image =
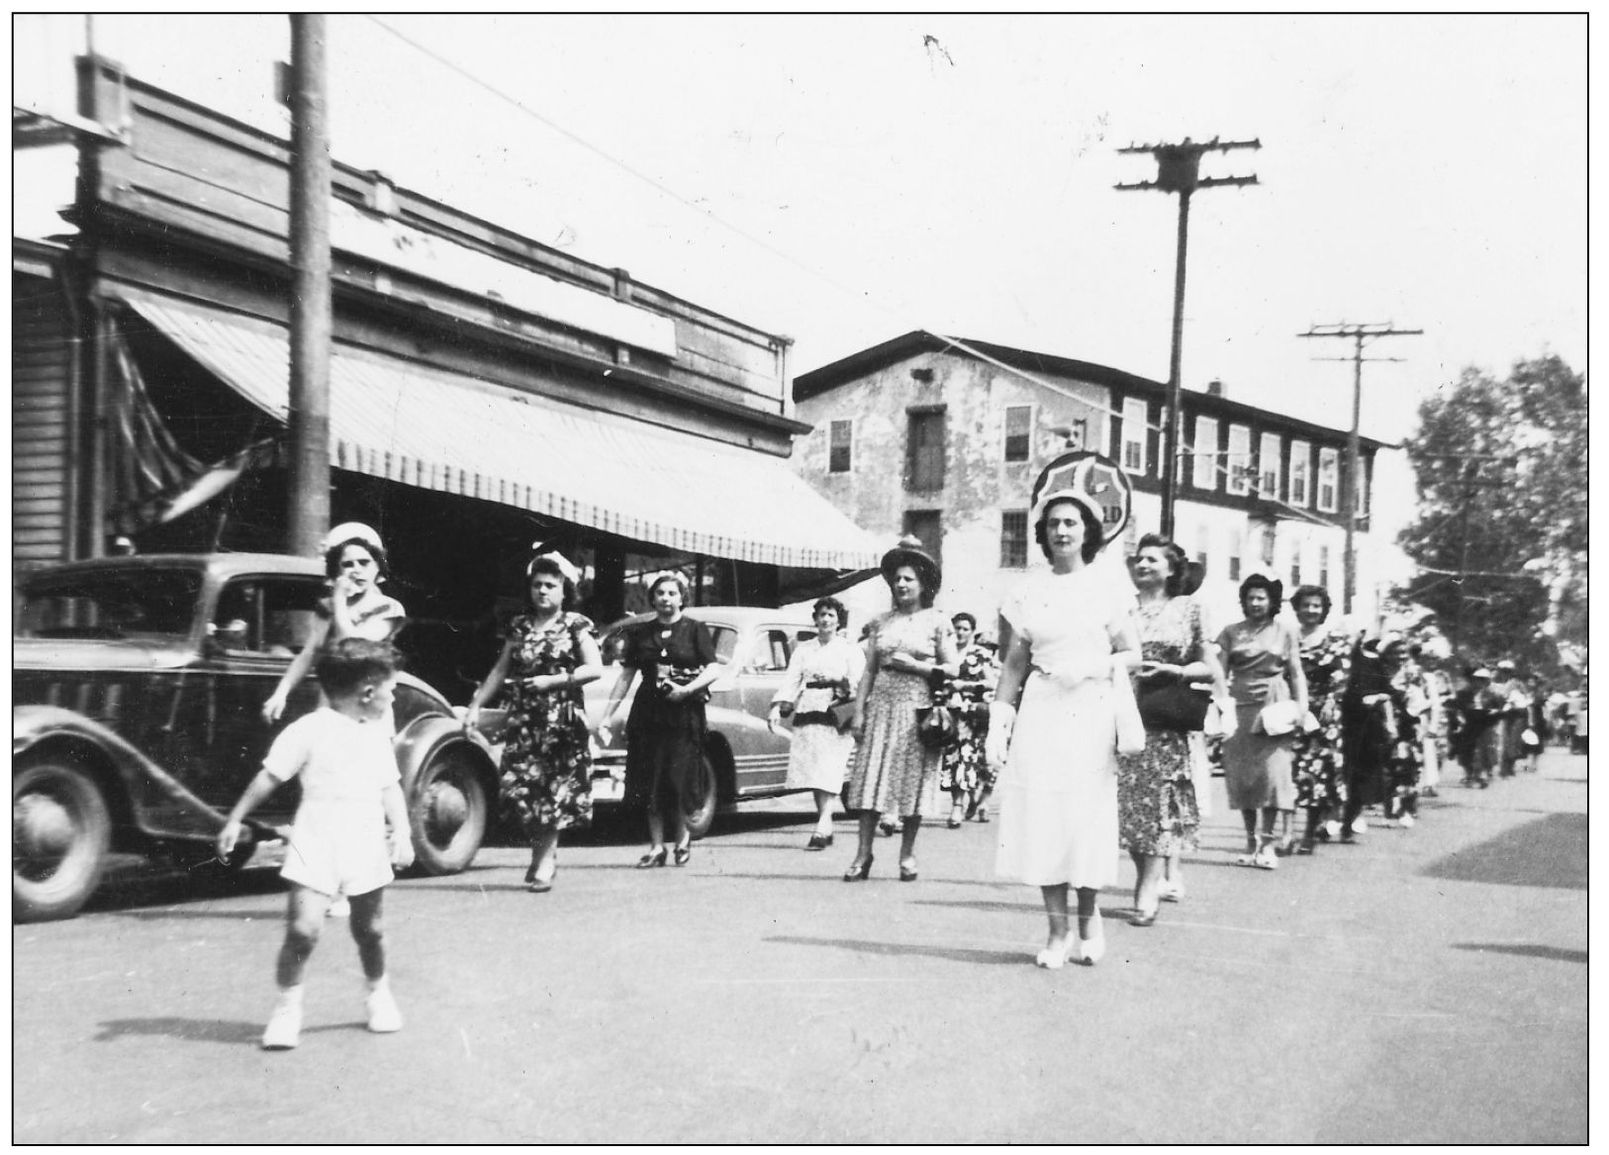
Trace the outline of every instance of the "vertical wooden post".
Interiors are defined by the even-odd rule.
[[[290,200],[290,256],[293,269],[289,425],[288,549],[304,556],[315,553],[329,525],[330,501],[329,433],[329,360],[331,340],[329,205],[331,182],[325,81],[326,19],[320,14],[292,14],[292,160]]]

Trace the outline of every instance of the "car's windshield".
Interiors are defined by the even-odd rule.
[[[45,638],[187,638],[191,631],[202,575],[193,569],[139,569],[123,571],[40,575],[25,585],[23,604],[16,620],[18,636]]]

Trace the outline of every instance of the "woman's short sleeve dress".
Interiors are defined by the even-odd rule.
[[[1066,884],[1080,888],[1098,888],[1116,879],[1119,847],[1111,631],[1130,618],[1135,600],[1101,572],[1082,569],[1069,574],[1040,573],[1029,578],[1007,600],[1001,611],[1016,637],[1028,644],[1031,667],[1025,683],[1005,767],[996,788],[1000,811],[996,874],[1037,886]]]
[[[1294,808],[1296,795],[1292,777],[1293,736],[1270,737],[1257,724],[1258,714],[1265,704],[1291,699],[1287,664],[1298,643],[1290,627],[1277,619],[1258,625],[1243,621],[1227,626],[1218,639],[1225,656],[1230,692],[1236,704],[1236,732],[1224,741],[1223,756],[1228,804],[1231,809]]]
[[[501,792],[505,804],[529,836],[545,829],[587,825],[591,818],[590,749],[582,687],[574,686],[544,693],[526,686],[526,678],[572,673],[581,663],[581,641],[592,636],[593,625],[587,617],[566,611],[540,626],[528,614],[515,618],[510,631],[514,644],[506,679],[509,721],[501,765]]]
[[[1165,856],[1196,848],[1200,819],[1193,776],[1195,754],[1187,731],[1147,729],[1145,750],[1135,755],[1119,755],[1119,823],[1122,843],[1133,853]],[[1178,596],[1139,605],[1137,615],[1143,660],[1183,666],[1200,660],[1205,646],[1199,606],[1189,597]]]
[[[853,736],[838,729],[829,707],[850,700],[858,686],[864,662],[860,649],[847,639],[835,636],[825,645],[813,638],[798,644],[790,660],[787,683],[773,700],[787,702],[794,707],[786,787],[839,792],[844,782],[854,744]]]
[[[917,735],[917,709],[932,704],[932,692],[924,676],[878,667],[864,707],[862,737],[855,747],[846,800],[849,810],[870,810],[903,818],[933,812],[938,803],[937,782],[942,752],[923,746]],[[891,612],[873,620],[867,643],[867,661],[901,651],[923,662],[937,662],[947,636],[952,650],[954,629],[945,614],[930,608],[911,613]]]
[[[630,629],[621,659],[624,666],[638,670],[641,678],[627,721],[627,801],[639,804],[651,802],[662,810],[687,796],[703,776],[702,762],[707,730],[704,695],[699,695],[673,703],[663,693],[669,681],[684,683],[717,659],[713,638],[707,626],[685,615],[669,625],[653,618]]]

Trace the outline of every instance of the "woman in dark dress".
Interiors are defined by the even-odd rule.
[[[550,891],[556,868],[556,849],[561,829],[587,826],[591,816],[591,757],[582,686],[603,676],[599,648],[590,619],[566,609],[574,600],[580,571],[561,555],[551,552],[537,555],[527,567],[527,590],[531,611],[514,619],[500,657],[472,698],[465,714],[465,729],[474,730],[481,706],[505,684],[508,690],[508,720],[501,766],[501,791],[504,804],[518,820],[531,846],[532,858],[525,880],[531,891]]]
[[[668,857],[663,835],[667,816],[675,837],[674,863],[684,867],[690,859],[691,833],[684,820],[685,805],[695,798],[704,776],[707,688],[721,673],[711,632],[704,624],[682,615],[690,583],[679,573],[667,570],[654,577],[648,588],[656,617],[627,631],[621,656],[622,670],[604,715],[606,726],[615,724],[620,705],[638,676],[643,680],[626,721],[627,752],[626,801],[647,807],[650,847],[636,865],[640,868],[664,866]]]

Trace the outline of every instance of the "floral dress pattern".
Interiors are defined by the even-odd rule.
[[[1293,781],[1296,793],[1295,806],[1300,809],[1339,808],[1346,800],[1341,705],[1350,677],[1352,642],[1342,630],[1319,631],[1301,641],[1301,658],[1308,687],[1310,711],[1319,723],[1319,728],[1309,733],[1297,732],[1293,753]]]
[[[1145,750],[1135,755],[1118,755],[1119,839],[1132,853],[1166,856],[1197,848],[1200,818],[1193,778],[1193,752],[1188,732],[1147,729]],[[1201,660],[1205,643],[1199,605],[1187,597],[1171,597],[1158,602],[1140,602],[1136,611],[1144,660],[1181,666]]]
[[[854,751],[845,803],[850,811],[868,810],[901,818],[933,812],[941,753],[923,745],[917,734],[918,709],[932,704],[932,693],[927,680],[919,675],[882,667],[881,662],[899,651],[926,663],[954,659],[955,641],[952,623],[940,612],[930,608],[911,613],[892,611],[873,620],[866,645],[867,661],[876,667],[863,710],[863,729]]]
[[[583,615],[563,611],[543,626],[526,614],[515,619],[510,630],[514,643],[505,685],[508,698],[508,723],[501,766],[501,794],[505,806],[518,820],[529,837],[546,828],[562,829],[589,824],[593,805],[590,790],[591,759],[582,688],[577,685],[543,693],[527,686],[527,678],[573,672],[581,662],[580,640],[593,634],[593,623]]]
[[[988,705],[1001,674],[1001,664],[994,651],[981,643],[972,642],[961,655],[957,678],[947,682],[943,704],[950,708],[957,723],[957,740],[943,751],[939,788],[959,795],[974,794],[993,785],[997,774],[987,763],[983,751],[989,720]]]

